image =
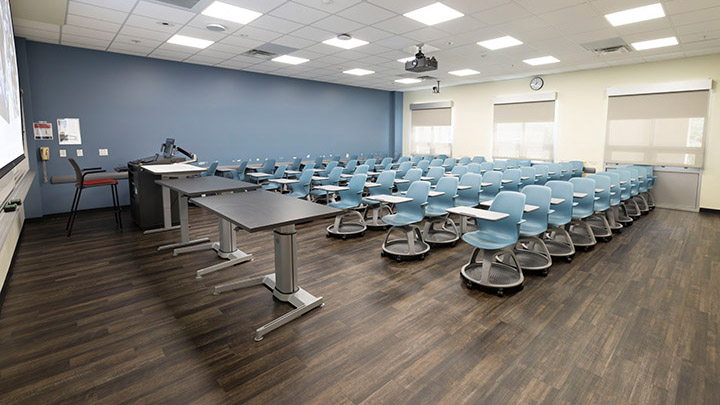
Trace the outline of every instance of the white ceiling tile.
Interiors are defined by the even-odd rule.
[[[399,14],[403,14],[426,6],[437,2],[437,0],[368,0],[368,2],[395,12]]]
[[[612,13],[626,10],[655,3],[660,0],[593,0],[589,2],[599,13],[604,14]]]
[[[684,44],[682,44],[682,48],[686,50],[693,50],[709,48],[716,48],[720,46],[720,39],[715,39],[699,42]]]
[[[26,36],[25,38],[30,41],[40,42],[47,43],[55,44],[59,44],[59,35],[58,33],[58,38],[53,39],[43,38],[44,37]]]
[[[227,34],[220,32],[215,32],[204,29],[197,28],[193,27],[185,26],[178,31],[177,34],[211,41],[216,42],[228,36]]]
[[[139,51],[128,49],[123,49],[114,45],[112,45],[106,50],[109,52],[119,53],[136,56],[140,56],[144,57],[148,55],[149,52]]]
[[[594,17],[587,19],[570,19],[561,24],[559,23],[554,23],[553,26],[557,29],[565,34],[572,34],[595,31],[608,28],[609,24],[604,17]]]
[[[97,6],[120,11],[126,12],[130,12],[137,2],[137,0],[76,0],[83,3],[91,4]]]
[[[151,18],[138,15],[130,15],[125,23],[126,26],[131,26],[153,31],[157,31],[165,33],[172,34],[176,33],[182,26],[181,24],[167,23],[170,25],[163,25],[156,19]]]
[[[127,17],[129,13],[108,9],[74,1],[69,1],[67,10],[68,14],[73,14],[115,23],[123,23]]]
[[[335,16],[330,16],[312,24],[314,27],[335,33],[335,35],[352,32],[354,30],[361,28],[362,24],[341,17]]]
[[[254,48],[259,46],[265,43],[264,41],[260,41],[241,37],[232,35],[228,36],[217,42],[219,44],[230,45],[238,48],[242,48],[246,50]]]
[[[159,21],[167,21],[182,24],[189,22],[196,14],[194,13],[176,8],[148,2],[149,1],[140,1],[132,12],[136,14],[152,18],[155,18]]]
[[[327,65],[327,66],[331,66],[344,63],[348,61],[348,59],[339,57],[340,56],[332,55],[328,55],[330,56],[325,56],[321,58],[317,59],[317,61],[321,61]]]
[[[700,23],[713,20],[720,20],[720,6],[711,8],[685,13],[669,16],[674,25],[682,25]]]
[[[383,21],[396,16],[396,13],[387,10],[368,3],[361,3],[337,13],[337,15],[368,25],[374,24],[378,22]]]
[[[667,14],[677,14],[709,8],[718,6],[717,0],[674,0],[672,1],[664,1],[663,7]]]
[[[304,48],[306,50],[321,54],[328,55],[330,55],[339,52],[339,48],[329,46],[325,44],[319,43],[314,45]]]
[[[121,28],[121,24],[114,23],[90,18],[71,14],[68,14],[66,20],[66,24],[76,26],[115,33]]]
[[[715,21],[708,22],[678,26],[674,26],[676,31],[679,35],[691,34],[704,33],[708,33],[718,29],[718,23]]]
[[[234,33],[239,29],[246,26],[246,25],[220,19],[200,14],[198,14],[187,23],[187,25],[197,28],[205,29],[210,24],[219,24],[225,27],[227,29],[223,33],[230,34]]]
[[[357,30],[354,30],[350,33],[355,37],[360,38],[369,42],[374,42],[386,38],[390,37],[394,34],[378,29],[374,28],[370,26],[366,26]]]
[[[48,40],[53,40],[58,41],[60,37],[59,29],[57,33],[43,30],[39,30],[31,28],[21,27],[15,27],[15,35],[19,37],[30,38],[40,38]]]
[[[670,28],[666,29],[647,32],[637,34],[625,35],[624,34],[623,39],[629,44],[635,42],[643,41],[674,36],[675,36],[675,32]]]
[[[443,0],[442,3],[467,15],[468,15],[510,3],[513,0],[484,0],[480,1],[474,0]]]
[[[580,44],[598,41],[618,37],[617,31],[612,28],[607,28],[598,30],[580,33],[566,35],[565,38],[574,42]]]
[[[361,0],[335,0],[326,4],[325,2],[317,0],[293,0],[294,2],[299,3],[306,6],[312,7],[325,12],[330,13],[336,13],[361,2]]]
[[[195,54],[199,56],[204,56],[226,60],[231,58],[235,56],[235,54],[213,50],[208,48],[204,48]]]
[[[147,46],[143,46],[140,44],[136,44],[120,42],[116,40],[110,45],[109,50],[113,50],[133,52],[133,53],[147,55],[155,49],[155,46],[151,47]]]
[[[182,56],[183,59],[188,57],[195,53],[199,49],[175,44],[165,43],[156,48],[152,53],[158,53],[166,55],[171,55]]]
[[[242,61],[227,60],[225,61],[219,62],[216,66],[221,67],[236,69],[243,69],[251,66],[255,64],[256,63],[250,63]]]
[[[298,29],[304,25],[298,23],[268,15],[263,15],[249,24],[249,26],[261,28],[281,33],[289,33]]]
[[[223,2],[254,11],[262,13],[266,13],[279,6],[286,2],[286,0],[222,0]],[[210,4],[214,0],[206,0],[205,3]],[[206,7],[202,6],[204,7],[196,11],[201,11]]]
[[[263,29],[251,26],[245,26],[234,33],[233,35],[251,39],[254,40],[264,42],[270,42],[279,37],[283,35],[276,32]]]
[[[384,54],[392,49],[373,43],[359,47],[353,49],[353,50],[367,55],[371,55],[375,58],[375,55]]]
[[[30,29],[46,31],[57,33],[59,34],[60,29],[60,25],[51,24],[29,20],[22,19],[18,18],[13,18],[13,24],[16,30],[19,27],[30,28]]]
[[[718,46],[706,48],[687,50],[686,49],[685,54],[687,57],[691,57],[711,54],[715,54],[720,53],[720,45],[718,45]]]
[[[375,42],[376,44],[392,49],[397,50],[401,50],[409,46],[417,45],[418,42],[410,38],[402,36],[395,36],[389,37]]]
[[[309,40],[316,42],[321,42],[330,38],[334,37],[336,34],[332,32],[315,28],[311,26],[307,26],[293,32],[292,35],[301,38]]]
[[[217,42],[209,46],[206,50],[211,50],[220,52],[229,53],[233,55],[238,55],[253,48],[251,47],[238,46],[221,42]]]
[[[226,59],[212,57],[201,55],[193,55],[186,59],[185,60],[185,61],[195,63],[199,63],[203,64],[214,65],[224,61]]]
[[[496,25],[515,20],[531,16],[532,14],[527,10],[514,3],[508,3],[482,12],[473,14],[472,16],[489,25]]]
[[[617,32],[622,36],[631,34],[635,34],[652,31],[656,31],[662,29],[672,29],[672,25],[669,19],[665,18],[656,19],[632,24],[623,25],[623,26],[614,27]]]
[[[69,25],[64,25],[61,31],[63,35],[67,34],[81,36],[91,38],[96,38],[106,40],[111,40],[115,37],[115,33],[110,32],[91,29]]]
[[[276,44],[290,47],[300,49],[316,44],[316,42],[288,35],[286,35],[274,40],[273,43]]]
[[[566,8],[577,5],[582,3],[586,3],[587,0],[544,0],[540,1],[534,0],[515,0],[518,4],[532,12],[536,14],[540,14],[560,9]]]
[[[396,34],[402,34],[419,29],[427,26],[416,21],[403,16],[398,16],[387,20],[373,25],[373,26],[380,29]]]
[[[114,43],[120,43],[134,45],[143,47],[147,47],[153,49],[163,43],[164,41],[153,39],[144,38],[130,35],[120,34],[115,37]]]
[[[120,29],[120,34],[134,37],[155,40],[164,42],[172,36],[171,34],[157,31],[147,30],[142,28],[127,26],[127,25]]]
[[[180,62],[187,57],[184,55],[178,55],[173,53],[169,53],[164,51],[156,51],[152,53],[147,56],[151,58],[161,59]]]
[[[469,16],[465,16],[465,17],[452,20],[437,26],[440,29],[451,34],[458,34],[475,31],[488,26],[487,24],[473,17]]]
[[[66,46],[83,48],[90,49],[99,50],[103,50],[103,51],[107,48],[101,45],[96,45],[77,42],[66,41],[62,41],[61,44]]]
[[[63,32],[61,39],[63,44],[68,43],[91,45],[98,47],[107,48],[110,44],[111,40],[101,39],[75,35],[67,34]]]
[[[287,2],[281,6],[271,11],[269,14],[274,16],[303,24],[309,24],[328,16],[329,14],[307,6],[291,2]]]
[[[405,36],[414,40],[417,42],[428,42],[440,39],[447,37],[447,33],[436,28],[432,27],[426,27],[421,29],[406,33]]]

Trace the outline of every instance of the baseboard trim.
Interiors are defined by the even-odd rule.
[[[703,213],[720,214],[720,209],[702,208],[701,209],[700,207],[699,212]]]

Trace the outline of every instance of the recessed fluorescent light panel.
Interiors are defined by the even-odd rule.
[[[395,80],[395,82],[403,84],[411,84],[418,83],[422,81],[421,79],[413,78],[406,78],[402,79],[399,79]]]
[[[361,76],[367,75],[375,73],[376,72],[368,70],[357,68],[349,70],[343,72],[343,73],[352,75]]]
[[[287,55],[283,55],[272,59],[272,61],[277,62],[293,65],[296,65],[304,63],[310,61],[307,59],[301,58]]]
[[[665,15],[664,11],[660,3],[648,5],[605,15],[606,19],[614,26],[619,26],[664,17]]]
[[[669,37],[665,38],[638,42],[632,43],[633,48],[639,51],[670,46],[678,45],[678,41],[676,37]]]
[[[477,42],[477,44],[485,48],[491,50],[495,50],[515,46],[523,44],[523,42],[516,39],[510,36],[505,36],[503,37],[497,38],[485,41]]]
[[[405,63],[407,62],[415,59],[415,56],[410,56],[405,58],[397,59],[397,61],[401,63]]]
[[[336,37],[323,41],[324,44],[330,45],[338,47],[345,49],[352,49],[364,45],[368,44],[369,42],[354,38],[346,39],[340,39]]]
[[[209,46],[215,42],[213,41],[196,38],[180,35],[175,35],[166,42],[173,44],[181,45],[191,47],[203,49]]]
[[[525,63],[533,66],[549,64],[560,62],[557,58],[550,56],[544,56],[546,57],[542,57],[524,60],[522,61]]]
[[[464,14],[445,5],[439,2],[427,6],[404,14],[404,16],[430,26],[464,16]]]
[[[261,13],[243,8],[217,1],[215,1],[200,14],[241,24],[247,24],[262,15]]]
[[[476,71],[472,69],[463,69],[461,70],[451,71],[447,73],[457,76],[467,76],[479,74],[481,72]]]

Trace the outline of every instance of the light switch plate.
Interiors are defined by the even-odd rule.
[[[83,157],[83,150],[81,149],[77,149],[76,152],[77,156],[79,157]]]
[[[65,149],[59,149],[59,156],[62,158],[67,157],[67,153]]]
[[[99,156],[108,156],[108,149],[99,149]]]

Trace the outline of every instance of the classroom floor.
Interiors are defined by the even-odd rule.
[[[316,296],[324,296],[326,305],[255,342],[253,329],[290,310],[290,305],[275,302],[266,288],[258,287],[212,296],[213,285],[273,271],[274,263],[272,232],[237,235],[240,248],[255,255],[255,261],[196,280],[194,271],[219,261],[210,250],[174,257],[169,252],[156,252],[157,245],[175,241],[177,233],[145,235],[134,228],[126,211],[124,232],[114,231],[111,212],[80,212],[72,238],[65,238],[63,216],[26,223],[0,319],[0,402],[4,404],[118,404],[122,403],[233,404],[487,403],[648,403],[719,404],[720,396],[720,216],[657,209],[613,239],[588,253],[578,253],[573,263],[554,264],[548,277],[528,276],[523,292],[501,298],[464,287],[458,270],[468,259],[472,248],[461,242],[456,248],[433,250],[424,261],[400,263],[379,256],[383,232],[368,232],[364,238],[345,241],[325,238],[326,220],[299,226],[300,285]],[[198,208],[191,208],[192,235],[217,237],[217,219]]]

